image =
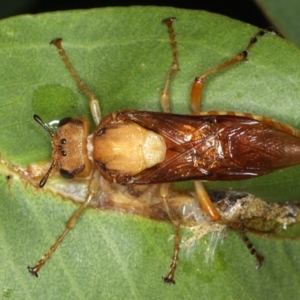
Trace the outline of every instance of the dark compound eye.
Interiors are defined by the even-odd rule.
[[[67,117],[62,119],[59,121],[58,127],[60,127],[70,122],[72,119],[71,117]]]
[[[75,176],[71,173],[63,169],[60,169],[59,172],[62,177],[66,179],[73,179],[74,177]]]

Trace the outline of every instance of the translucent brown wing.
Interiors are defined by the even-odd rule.
[[[165,138],[167,149],[166,157],[163,162],[134,176],[118,175],[118,182],[124,184],[128,183],[139,184],[170,182],[188,180],[240,180],[260,176],[270,172],[300,163],[300,139],[295,136],[252,118],[232,115],[212,115],[196,116],[136,111],[124,111],[117,114],[124,121],[132,121],[147,129],[155,131]]]

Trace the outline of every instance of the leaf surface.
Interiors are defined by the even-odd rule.
[[[99,99],[103,114],[122,109],[159,110],[159,95],[171,61],[171,52],[166,29],[159,21],[170,16],[176,16],[178,20],[175,25],[179,51],[180,69],[171,88],[174,113],[189,113],[189,90],[195,76],[243,50],[257,29],[225,17],[204,12],[152,7],[131,7],[22,16],[1,21],[0,38],[1,67],[0,72],[0,126],[1,134],[0,149],[1,157],[11,164],[24,167],[33,162],[48,161],[51,152],[48,134],[36,125],[32,119],[33,113],[38,114],[47,122],[69,116],[90,116],[87,102],[66,70],[55,50],[49,43],[53,38],[63,37],[65,49],[79,74]],[[130,298],[135,299],[196,299],[233,299],[298,298],[299,242],[250,235],[252,241],[265,258],[265,263],[259,271],[255,270],[255,261],[237,233],[230,232],[218,247],[212,261],[206,263],[204,258],[209,237],[199,240],[192,248],[181,251],[175,286],[168,286],[162,283],[161,276],[167,273],[173,246],[171,225],[123,214],[89,209],[42,270],[38,279],[29,277],[26,267],[35,263],[63,229],[68,218],[77,207],[70,201],[62,201],[60,196],[36,190],[21,183],[18,177],[8,178],[10,172],[1,164],[0,187],[1,191],[0,276],[3,297],[17,299],[51,299],[55,298],[72,299]],[[258,42],[249,54],[249,60],[209,79],[205,90],[203,110],[227,110],[240,111],[269,116],[300,129],[300,116],[297,109],[300,96],[300,53],[295,47],[278,37],[267,35]],[[299,199],[300,187],[298,183],[300,168],[296,167],[253,180],[209,184],[210,188],[222,187],[251,192],[268,201],[290,201]]]

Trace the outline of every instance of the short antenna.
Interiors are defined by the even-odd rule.
[[[53,160],[48,170],[39,183],[39,187],[42,188],[46,183],[49,177],[49,176],[53,169],[56,165],[56,162],[57,161]],[[44,123],[40,117],[37,115],[35,113],[33,117],[36,122],[40,125],[48,132],[52,139],[55,135],[54,132],[48,127],[46,123]]]

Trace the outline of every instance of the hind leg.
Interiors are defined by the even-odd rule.
[[[200,76],[196,77],[191,90],[191,106],[193,114],[197,115],[201,114],[202,95],[206,80],[210,76],[214,74],[223,69],[225,69],[235,65],[247,59],[248,53],[252,46],[257,42],[258,38],[265,34],[266,30],[260,30],[256,35],[251,38],[248,44],[244,50],[231,58],[201,74]],[[194,185],[196,194],[200,204],[203,209],[212,221],[217,221],[221,219],[221,217],[218,211],[208,195],[203,185],[200,181],[195,181]]]

